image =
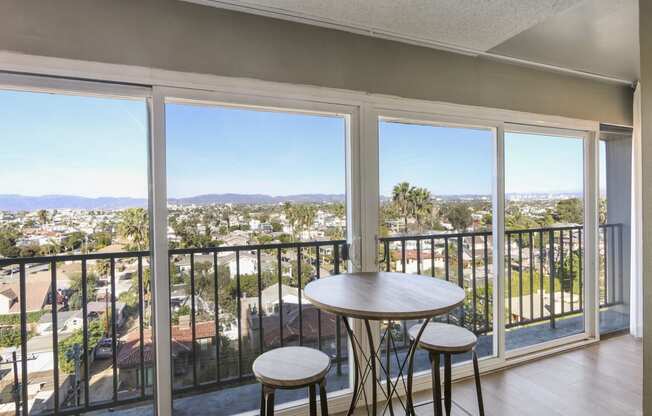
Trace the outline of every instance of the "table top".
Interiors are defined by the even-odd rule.
[[[375,320],[395,320],[428,318],[443,314],[462,304],[465,294],[464,290],[455,284],[427,276],[386,272],[362,272],[342,274],[326,277],[311,282],[304,288],[304,295],[313,305],[325,311],[353,318]]]

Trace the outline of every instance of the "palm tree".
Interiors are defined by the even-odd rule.
[[[409,193],[409,200],[411,211],[415,218],[418,226],[419,232],[421,232],[424,218],[432,214],[433,205],[430,191],[424,188],[412,188]]]
[[[42,228],[48,223],[49,219],[49,217],[47,211],[44,209],[42,209],[37,212],[37,216]]]
[[[121,214],[121,221],[118,226],[118,231],[120,235],[133,243],[135,250],[140,251],[147,247],[149,245],[148,238],[149,237],[148,232],[149,232],[147,211],[142,208],[130,208],[125,210]]]
[[[410,214],[412,210],[411,207],[410,195],[412,188],[408,182],[402,182],[394,186],[392,194],[392,200],[395,205],[397,209],[398,214],[404,219],[404,223],[405,231],[407,231],[408,225],[408,219]]]
[[[299,222],[299,209],[293,205],[289,202],[285,202],[283,205],[283,211],[285,215],[287,221],[289,222],[292,229],[293,239],[296,240],[296,229]]]
[[[302,229],[307,229],[309,233],[309,238],[311,238],[311,227],[315,220],[316,216],[316,208],[312,205],[306,204],[302,204],[304,205],[299,206],[298,215],[298,221],[301,225]]]
[[[231,212],[231,208],[227,205],[226,204],[222,212],[222,219],[226,222],[227,226],[227,230],[230,231],[231,227],[230,218]]]

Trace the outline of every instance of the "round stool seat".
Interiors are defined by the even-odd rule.
[[[306,347],[282,347],[265,352],[254,361],[252,369],[255,376],[262,384],[273,387],[282,388],[297,388],[317,383],[324,378],[330,369],[331,363],[330,357],[325,353],[315,349]]]
[[[454,353],[459,353],[471,351],[475,346],[477,342],[477,338],[474,333],[465,328],[454,325],[435,322],[431,322],[426,327],[419,341],[419,346],[427,350]],[[409,329],[409,334],[411,339],[415,339],[418,334],[421,325],[416,325]]]

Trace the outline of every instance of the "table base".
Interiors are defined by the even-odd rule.
[[[353,395],[347,415],[352,415],[360,399],[364,398],[366,413],[375,416],[379,414],[383,415],[387,413],[394,416],[393,401],[398,400],[406,415],[415,416],[414,407],[412,401],[412,393],[414,358],[420,338],[430,319],[425,319],[421,326],[416,338],[411,340],[407,355],[402,361],[396,351],[396,346],[391,323],[396,321],[389,321],[387,327],[382,333],[378,346],[374,346],[374,340],[369,320],[363,320],[370,354],[365,353],[359,340],[356,336],[349,323],[348,318],[341,316],[350,340],[353,354],[355,371],[354,378]],[[390,364],[392,360],[392,351],[398,366],[398,373],[394,381],[390,374]],[[385,403],[383,409],[378,414],[378,390],[384,397]],[[371,386],[371,397],[368,397],[365,387],[365,383],[369,377],[374,381]],[[401,382],[406,392],[405,402],[398,394],[397,388]],[[385,356],[381,357],[383,344],[386,348]],[[381,380],[384,374],[386,380]]]

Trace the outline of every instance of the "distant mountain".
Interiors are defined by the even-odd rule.
[[[226,194],[209,194],[183,198],[170,198],[169,202],[175,204],[194,204],[198,205],[215,204],[224,204],[228,203],[237,204],[274,204],[286,202],[304,203],[311,202],[331,203],[336,202],[344,202],[346,197],[342,194],[303,194],[280,196],[272,196],[261,194],[239,194],[230,193]]]
[[[130,207],[147,207],[147,199],[119,197],[108,197],[90,198],[77,196],[61,195],[27,196],[17,195],[0,195],[0,210],[5,211],[32,211],[42,209],[118,209]]]
[[[32,211],[42,209],[121,209],[131,207],[147,207],[147,200],[143,198],[108,197],[91,198],[76,196],[62,195],[29,196],[15,195],[0,195],[0,211]],[[346,199],[344,195],[330,194],[305,194],[282,196],[272,196],[260,194],[209,194],[183,198],[169,198],[170,203],[180,205],[187,205],[191,204],[200,205],[233,203],[231,204],[273,204],[285,202],[305,203],[310,202],[330,203],[337,202],[342,202]]]

